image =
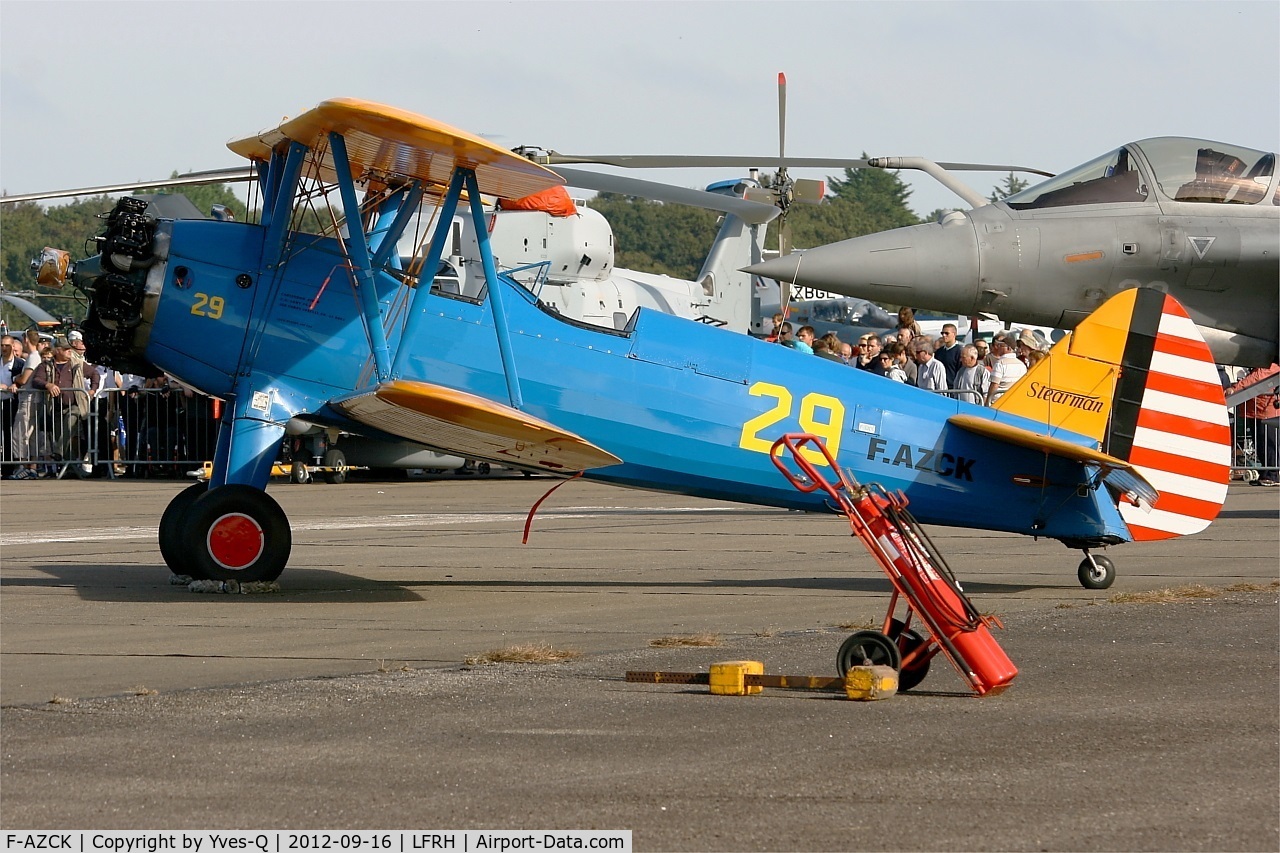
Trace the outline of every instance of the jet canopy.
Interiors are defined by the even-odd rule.
[[[1142,203],[1147,201],[1153,184],[1164,198],[1174,201],[1234,204],[1254,204],[1263,200],[1271,183],[1275,165],[1275,154],[1223,143],[1184,137],[1158,137],[1127,145],[1005,199],[1010,207],[1019,210],[1095,204]],[[1272,196],[1272,204],[1280,204],[1280,194]],[[1143,163],[1150,174],[1143,172]]]

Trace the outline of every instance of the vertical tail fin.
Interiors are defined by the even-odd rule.
[[[1045,422],[1051,433],[1065,429],[1095,438],[1106,453],[1132,463],[1161,494],[1149,511],[1122,500],[1119,509],[1135,540],[1156,540],[1200,532],[1218,515],[1226,496],[1231,454],[1231,439],[1223,393],[1208,345],[1182,306],[1172,296],[1146,287],[1124,291],[1111,298],[996,402],[995,409]]]
[[[769,211],[769,215],[760,214],[748,221],[740,215],[726,213],[716,237],[696,279],[702,286],[704,295],[708,301],[708,312],[727,321],[728,328],[744,333],[758,327],[758,298],[755,293],[755,276],[741,270],[762,261],[767,222],[774,218],[774,208],[761,205],[761,209]],[[708,192],[745,199],[749,184],[740,181],[724,181],[707,187]]]

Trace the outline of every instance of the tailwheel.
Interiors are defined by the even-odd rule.
[[[159,522],[158,535],[160,552],[167,566],[174,574],[189,576],[196,579],[205,579],[209,576],[199,574],[188,552],[184,551],[185,537],[183,533],[183,523],[186,512],[194,502],[208,491],[207,483],[200,482],[193,484],[176,495],[170,502],[163,513]]]
[[[907,691],[920,684],[928,673],[933,655],[924,655],[908,660],[913,653],[924,650],[928,645],[928,641],[914,629],[906,628],[903,622],[895,619],[890,623],[889,636],[895,642],[903,661],[899,674],[899,691]]]
[[[285,568],[291,548],[291,532],[285,513],[276,502],[263,491],[246,485],[235,484],[216,488],[199,497],[188,509],[182,523],[182,536],[189,551],[188,560],[201,574],[197,576],[216,580],[247,582],[276,580]]]
[[[898,648],[892,639],[881,633],[869,630],[853,632],[842,644],[837,655],[837,671],[842,678],[846,675],[849,669],[855,666],[874,665],[884,665],[899,671],[902,664],[902,658]]]
[[[1085,558],[1078,567],[1078,577],[1082,586],[1087,589],[1101,590],[1109,588],[1115,580],[1116,574],[1116,568],[1114,564],[1108,557],[1099,555],[1092,555],[1085,551]]]

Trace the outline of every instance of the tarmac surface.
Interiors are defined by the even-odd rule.
[[[528,544],[519,543],[526,512],[554,481],[497,476],[485,479],[271,486],[294,525],[294,552],[278,593],[254,595],[195,594],[170,582],[155,544],[155,521],[182,482],[3,482],[0,499],[0,825],[7,829],[631,829],[636,850],[1280,850],[1280,493],[1233,484],[1222,517],[1200,536],[1110,549],[1120,575],[1109,591],[1085,591],[1075,579],[1080,553],[1013,535],[931,527],[930,533],[980,610],[1004,619],[997,638],[1021,672],[1004,694],[977,699],[941,656],[920,688],[881,702],[857,703],[823,694],[769,689],[754,697],[711,697],[704,687],[626,684],[626,670],[705,670],[716,660],[761,659],[770,673],[835,675],[835,652],[847,630],[881,623],[891,585],[839,519],[576,483],[565,485],[541,507]],[[546,645],[582,655],[559,663],[467,665],[464,659],[516,645]],[[716,635],[715,647],[651,647],[658,637]],[[1134,601],[1124,596],[1169,588],[1182,593]]]

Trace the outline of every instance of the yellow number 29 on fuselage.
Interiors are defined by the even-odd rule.
[[[772,398],[777,402],[771,409],[743,423],[739,446],[744,449],[769,454],[775,441],[784,431],[779,429],[776,436],[770,428],[793,415],[794,395],[787,387],[761,381],[750,386],[748,394]],[[798,420],[801,431],[815,435],[822,439],[834,458],[838,455],[845,417],[845,405],[837,398],[812,391],[801,398]],[[826,459],[817,451],[807,448],[801,448],[805,458],[816,464],[827,465]],[[818,420],[816,414],[823,409],[828,415],[825,421]]]

